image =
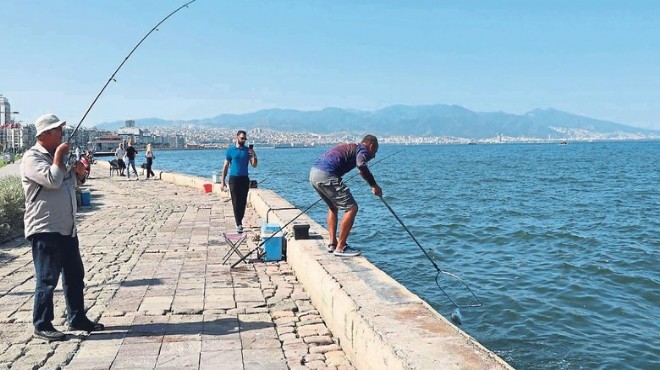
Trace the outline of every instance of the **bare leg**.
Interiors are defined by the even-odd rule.
[[[339,236],[337,247],[336,250],[343,251],[346,245],[346,242],[352,228],[356,215],[358,211],[358,206],[354,206],[347,210],[342,217]]]
[[[337,208],[328,208],[327,221],[329,233],[330,245],[337,245],[337,237],[336,237],[338,218],[338,212]]]

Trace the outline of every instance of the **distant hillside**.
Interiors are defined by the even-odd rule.
[[[270,109],[244,114],[223,114],[212,118],[183,121],[165,120],[156,118],[136,119],[136,125],[142,127],[160,127],[190,125],[198,127],[242,128],[247,129],[257,127],[279,131],[326,133],[350,132],[355,133],[372,133],[378,135],[449,136],[479,139],[493,137],[499,134],[514,137],[535,137],[539,138],[560,137],[569,130],[580,130],[603,134],[624,133],[652,137],[660,137],[660,131],[637,128],[622,124],[584,117],[552,109],[536,109],[523,115],[519,115],[502,112],[475,112],[459,106],[438,104],[434,105],[414,106],[396,105],[373,111],[364,111],[328,108],[318,111],[304,111],[280,109]],[[97,124],[97,128],[114,129],[124,126],[124,121]]]

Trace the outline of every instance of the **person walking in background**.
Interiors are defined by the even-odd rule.
[[[124,160],[125,152],[123,143],[119,143],[118,147],[115,152],[115,156],[120,173],[119,172],[120,176],[125,176],[124,171],[126,168],[126,164]]]
[[[226,154],[222,172],[221,186],[223,190],[227,187],[225,179],[229,171],[229,186],[237,230],[238,233],[243,233],[242,221],[245,213],[249,188],[248,163],[257,168],[257,157],[252,147],[246,147],[247,135],[245,131],[241,130],[237,132],[235,145],[228,148]]]
[[[152,167],[153,161],[156,157],[152,150],[152,144],[147,144],[145,155],[146,159],[146,172],[147,180],[152,176],[155,180],[155,174],[152,170]]]
[[[86,178],[88,178],[90,177],[91,169],[91,162],[87,153],[82,154],[81,163],[82,163],[85,169],[86,174]]]
[[[125,154],[128,160],[126,171],[127,173],[127,177],[130,181],[130,172],[131,168],[132,168],[136,178],[136,180],[140,180],[135,166],[135,159],[138,152],[132,145],[132,141],[128,141],[128,147],[126,148],[126,152]]]
[[[68,171],[64,163],[71,149],[69,143],[62,143],[64,122],[53,114],[45,114],[35,121],[37,143],[25,153],[20,168],[23,187],[26,201],[24,220],[26,239],[31,242],[36,284],[34,298],[33,315],[34,335],[48,341],[65,340],[65,335],[53,327],[54,313],[53,295],[61,273],[63,290],[67,308],[67,321],[69,330],[94,331],[104,330],[104,325],[88,320],[84,307],[84,268],[80,253],[76,225],[76,215],[77,209],[75,187],[85,182],[85,169],[82,163],[78,162]]]
[[[348,246],[347,240],[353,225],[358,210],[358,206],[349,189],[342,180],[342,176],[357,167],[361,175],[371,187],[373,193],[377,196],[382,196],[382,190],[377,184],[373,176],[367,166],[367,162],[375,157],[379,147],[377,138],[372,135],[366,135],[360,143],[345,143],[337,145],[326,152],[316,161],[311,170],[309,180],[312,186],[328,206],[327,218],[329,238],[328,252],[333,253],[338,256],[347,257],[359,256],[361,252]],[[337,237],[338,208],[345,212],[342,217],[338,239]]]

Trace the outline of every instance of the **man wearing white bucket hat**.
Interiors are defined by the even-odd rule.
[[[31,242],[36,284],[33,311],[34,335],[48,341],[65,340],[65,335],[52,326],[54,315],[53,294],[61,273],[67,309],[67,321],[69,329],[91,332],[105,329],[102,324],[93,322],[87,318],[84,307],[84,268],[80,254],[75,219],[77,208],[75,192],[76,185],[85,182],[85,169],[83,164],[78,162],[68,170],[65,164],[68,160],[70,146],[68,142],[62,142],[65,122],[53,114],[46,114],[35,120],[37,143],[25,153],[21,165],[21,174],[26,203],[24,219],[26,239]]]

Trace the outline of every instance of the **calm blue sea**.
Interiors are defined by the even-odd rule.
[[[397,146],[383,145],[374,162],[395,153],[390,157],[371,166],[387,201],[440,267],[459,276],[474,290],[485,306],[462,310],[463,329],[515,367],[525,369],[660,369],[660,142],[599,142],[595,143]],[[362,249],[366,257],[448,317],[454,308],[435,283],[436,269],[359,176],[349,182],[361,208],[349,243]],[[260,187],[273,189],[302,210],[318,199],[307,181],[310,165],[326,148],[258,149],[259,167],[251,170],[251,178],[260,181]],[[158,152],[155,168],[206,177],[221,170],[224,150]],[[443,278],[439,280],[454,298],[460,299],[465,290]],[[322,202],[308,213],[318,222],[325,226],[325,209]]]

